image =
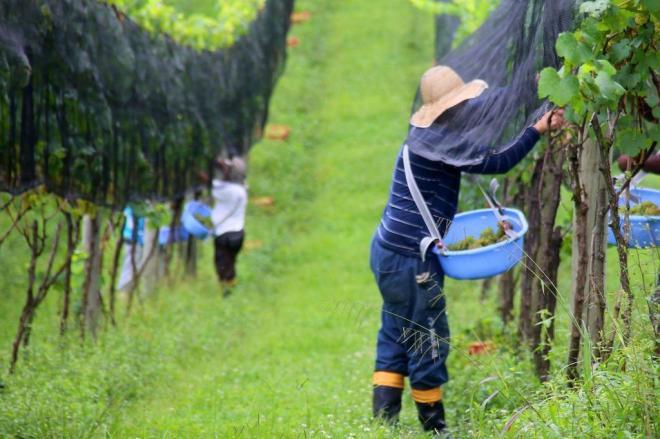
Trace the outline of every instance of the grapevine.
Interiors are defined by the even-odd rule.
[[[144,28],[155,35],[164,34],[170,35],[178,43],[201,50],[213,50],[231,46],[237,38],[247,32],[249,25],[263,6],[265,0],[239,0],[235,1],[217,0],[217,4],[205,13],[190,13],[182,12],[187,2],[180,0],[109,0],[109,2],[128,15]]]

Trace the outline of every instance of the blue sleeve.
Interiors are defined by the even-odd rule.
[[[476,174],[502,174],[508,172],[524,158],[534,147],[540,138],[539,132],[534,127],[529,127],[524,131],[522,135],[504,147],[497,148],[491,153],[486,156],[481,163],[474,164],[460,167],[460,171]]]

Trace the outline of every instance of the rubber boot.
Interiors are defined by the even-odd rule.
[[[434,403],[424,403],[416,402],[418,413],[418,418],[422,425],[424,430],[439,433],[443,433],[446,427],[444,407],[442,401]]]
[[[231,296],[232,294],[232,287],[236,284],[232,282],[223,282],[225,281],[221,282],[222,290],[222,294],[223,298],[227,298]]]
[[[374,418],[380,419],[390,423],[396,423],[401,409],[402,394],[403,389],[385,386],[374,386],[373,391],[373,414]]]

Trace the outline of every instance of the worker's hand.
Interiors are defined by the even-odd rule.
[[[564,109],[555,109],[545,113],[537,123],[533,126],[540,134],[544,134],[550,130],[556,130],[560,128],[565,124],[564,113]]]

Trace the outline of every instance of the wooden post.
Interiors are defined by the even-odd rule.
[[[573,380],[578,377],[578,368],[583,329],[586,329],[584,308],[587,298],[591,296],[590,273],[592,269],[592,253],[599,240],[594,240],[589,236],[594,230],[595,224],[594,207],[597,206],[596,199],[596,181],[600,180],[600,173],[598,156],[599,152],[593,141],[587,140],[571,146],[569,150],[569,159],[575,211],[573,223],[574,233],[572,267],[573,276],[572,283],[572,297],[571,332],[567,364],[567,372],[569,379]],[[597,263],[593,268],[599,268]]]
[[[586,287],[586,304],[584,317],[593,349],[594,359],[601,359],[604,324],[604,316],[606,308],[606,263],[607,235],[609,203],[607,185],[612,183],[605,180],[601,171],[603,166],[610,166],[609,163],[602,163],[610,160],[609,155],[604,156],[595,142],[589,142],[583,154],[583,164],[582,169],[588,204],[588,228],[587,243],[589,251],[589,281]]]
[[[533,253],[537,270],[537,276],[532,279],[533,315],[531,330],[533,348],[537,373],[542,380],[546,380],[549,376],[550,364],[548,357],[554,337],[554,320],[557,301],[557,279],[560,260],[560,254],[563,238],[560,228],[554,227],[561,196],[561,190],[565,152],[563,146],[550,144],[543,157],[543,167],[536,196],[538,198],[539,216],[537,247]],[[544,323],[549,320],[549,324]]]
[[[480,302],[485,302],[487,299],[492,286],[494,282],[494,278],[493,277],[483,280],[482,282],[480,298]]]
[[[577,238],[573,240],[573,257],[572,264],[574,276],[572,289],[573,295],[583,296],[584,304],[583,315],[574,317],[583,321],[593,347],[596,359],[600,356],[600,347],[604,322],[604,313],[606,305],[605,292],[605,271],[607,236],[606,221],[608,209],[607,189],[605,181],[601,173],[601,153],[594,141],[588,139],[581,151],[579,172],[584,194],[584,215],[575,215],[574,222],[574,228],[578,227],[577,221],[583,222],[578,225],[586,231],[582,245]],[[575,274],[583,269],[578,265],[586,263],[586,278],[578,280]]]
[[[65,263],[64,279],[63,298],[62,308],[60,316],[60,335],[64,335],[67,329],[69,312],[70,313],[72,272],[72,260],[80,235],[79,231],[80,219],[74,218],[72,214],[68,212],[64,214],[67,226],[67,257]]]
[[[138,275],[140,276],[140,281],[142,286],[141,291],[136,291],[136,293],[142,297],[149,294],[153,289],[157,281],[159,260],[158,254],[159,248],[158,238],[159,230],[158,228],[152,228],[145,222],[144,242],[145,246],[142,255],[142,259],[139,265],[140,266]]]
[[[196,238],[191,235],[188,240],[186,244],[185,261],[185,272],[186,276],[192,277],[196,277],[197,271],[197,245]]]
[[[498,284],[499,304],[498,308],[502,322],[506,326],[513,318],[513,314],[516,288],[520,277],[521,269],[514,269],[507,272],[500,276]],[[502,191],[503,201],[505,205],[519,206],[524,203],[524,192],[522,189],[523,185],[520,177],[516,178],[506,177],[502,186]]]
[[[83,249],[87,255],[85,266],[85,280],[83,286],[83,299],[81,333],[83,339],[88,330],[94,339],[96,338],[96,332],[102,303],[100,287],[101,273],[101,265],[102,257],[100,245],[101,236],[100,235],[101,213],[97,213],[90,215],[85,215],[83,219]]]
[[[536,161],[532,175],[530,185],[528,189],[525,193],[525,209],[529,226],[528,232],[525,238],[524,246],[525,256],[523,260],[521,276],[520,309],[520,313],[518,325],[518,334],[520,339],[531,346],[533,338],[533,330],[534,310],[537,308],[534,301],[533,286],[536,278],[540,275],[536,266],[536,254],[540,244],[540,235],[541,219],[540,214],[541,210],[539,192],[543,170],[543,158]]]
[[[516,275],[515,277],[516,270],[510,270],[499,277],[499,295],[500,299],[499,310],[502,322],[506,325],[512,320],[513,316],[516,282]]]

